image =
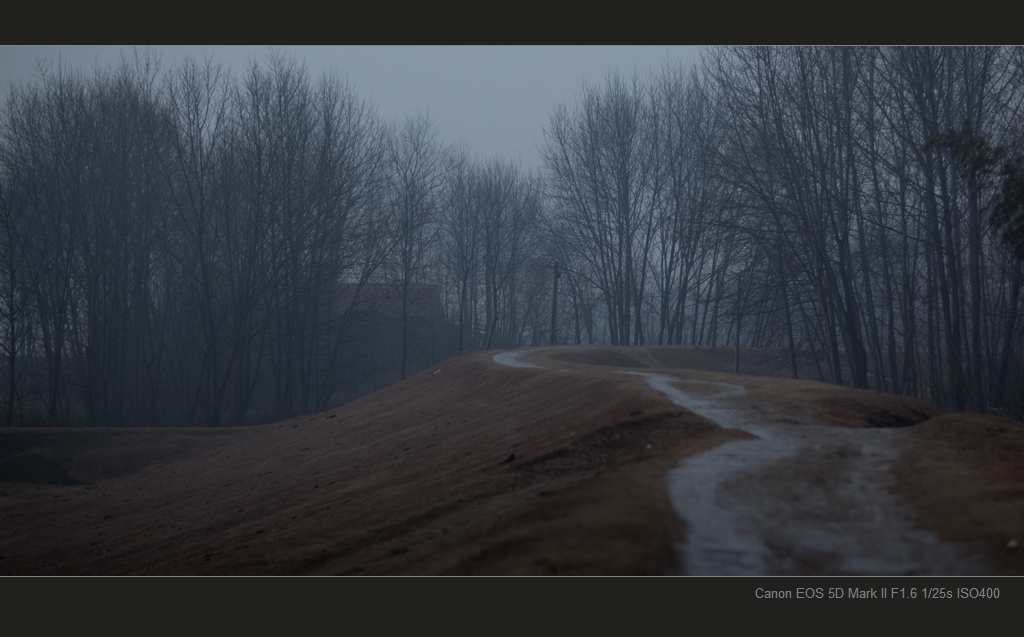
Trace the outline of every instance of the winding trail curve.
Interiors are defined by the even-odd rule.
[[[983,561],[937,539],[934,534],[914,527],[911,513],[889,492],[893,482],[888,466],[898,455],[897,438],[905,433],[897,429],[850,429],[813,423],[790,424],[764,421],[742,398],[747,390],[741,385],[681,379],[663,374],[640,372],[613,372],[638,376],[677,405],[724,427],[746,431],[757,438],[727,443],[684,460],[668,474],[668,488],[675,511],[688,525],[687,539],[676,546],[682,575],[834,575],[845,574],[912,575],[948,575],[984,573]],[[530,350],[514,350],[493,355],[494,361],[507,366],[541,368],[521,359]]]

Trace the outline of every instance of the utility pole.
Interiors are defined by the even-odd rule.
[[[556,316],[557,304],[558,282],[560,275],[558,262],[554,261],[554,268],[553,284],[552,305],[551,324],[550,343],[551,347],[555,345],[556,331]]]

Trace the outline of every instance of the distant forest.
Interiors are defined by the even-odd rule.
[[[476,160],[468,149],[449,145],[426,115],[388,123],[336,76],[310,77],[301,62],[274,53],[236,74],[207,61],[191,60],[166,70],[145,56],[91,76],[51,67],[33,84],[14,87],[0,114],[0,422],[14,426],[208,426],[249,424],[327,408],[463,351],[557,344],[672,345],[760,348],[774,352],[784,374],[920,397],[944,407],[1020,415],[1024,390],[1020,212],[1024,114],[1024,49],[988,47],[738,47],[707,49],[698,64],[627,76],[611,74],[553,112],[544,130],[543,169],[533,174],[504,159]]]

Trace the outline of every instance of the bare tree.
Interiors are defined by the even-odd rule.
[[[436,128],[427,115],[421,114],[407,120],[391,133],[388,152],[390,181],[389,196],[389,215],[392,225],[392,238],[393,252],[390,265],[390,277],[397,291],[401,309],[401,331],[400,374],[403,379],[407,374],[410,343],[410,305],[415,302],[415,287],[429,265],[430,249],[437,232],[438,201],[446,172],[448,155],[440,144]]]
[[[549,173],[549,193],[554,202],[554,213],[562,219],[558,231],[569,247],[585,261],[605,299],[612,344],[644,343],[643,320],[644,298],[657,227],[655,212],[661,192],[656,147],[656,131],[649,97],[638,76],[629,82],[616,75],[608,76],[604,88],[585,88],[575,109],[557,108],[545,133],[544,157]]]
[[[454,155],[451,169],[446,183],[441,232],[445,246],[444,251],[445,268],[452,278],[457,289],[458,341],[458,352],[467,351],[466,337],[471,325],[471,293],[475,287],[480,265],[480,248],[482,229],[481,207],[478,203],[480,187],[479,172],[468,157],[468,153],[462,152]]]
[[[31,188],[32,178],[22,160],[31,152],[20,145],[27,142],[14,127],[17,98],[12,98],[7,105],[8,111],[2,120],[12,127],[4,131],[0,159],[0,259],[2,263],[0,290],[0,318],[3,322],[3,337],[0,341],[6,360],[5,370],[6,376],[4,406],[5,423],[9,426],[15,425],[15,410],[25,389],[21,382],[21,358],[30,351],[32,326],[32,294],[35,287],[31,266],[28,239],[30,235]]]
[[[225,302],[225,282],[223,243],[224,225],[217,222],[217,206],[223,205],[219,170],[227,135],[230,83],[225,71],[208,61],[203,63],[187,60],[167,81],[167,109],[176,132],[171,151],[161,157],[163,172],[170,188],[174,217],[168,249],[175,266],[166,272],[167,279],[161,283],[167,290],[169,335],[179,346],[173,349],[172,378],[184,410],[182,417],[186,424],[221,425],[223,403],[234,364],[232,357],[238,353],[228,342],[229,304]]]

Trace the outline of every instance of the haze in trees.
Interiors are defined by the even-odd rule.
[[[1024,49],[995,47],[709,47],[699,64],[628,76],[611,73],[601,82],[582,87],[574,103],[557,105],[544,129],[543,170],[531,173],[501,157],[476,158],[468,145],[454,147],[426,114],[386,123],[337,76],[310,77],[300,62],[272,53],[238,72],[194,59],[167,70],[146,56],[90,77],[51,67],[33,84],[15,87],[0,113],[0,415],[8,425],[208,426],[260,422],[348,401],[468,349],[596,343],[758,348],[777,362],[778,373],[911,395],[951,408],[1020,414],[1024,389],[1024,337],[1019,330],[1024,274]],[[554,318],[551,294],[555,262],[561,275]]]

